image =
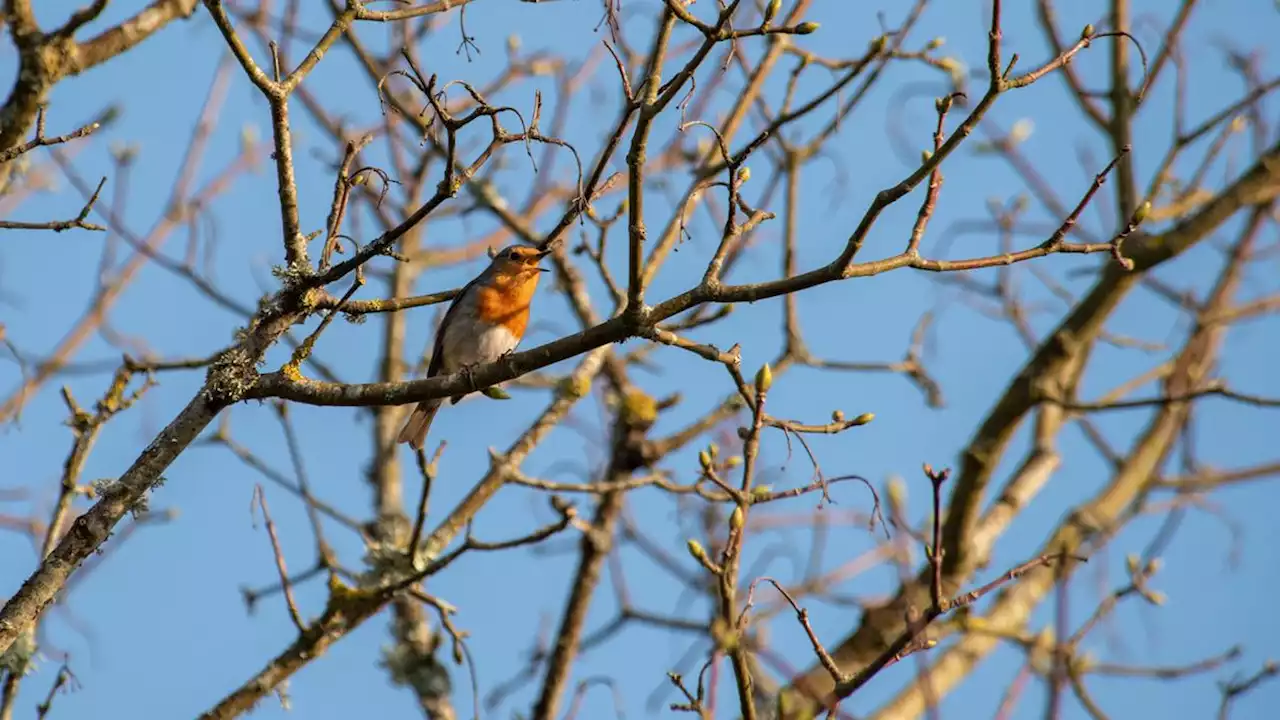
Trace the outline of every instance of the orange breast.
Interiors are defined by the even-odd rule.
[[[480,319],[492,324],[505,326],[516,338],[522,337],[527,327],[530,304],[538,283],[540,273],[535,272],[527,274],[495,276],[492,283],[477,288],[477,315]]]

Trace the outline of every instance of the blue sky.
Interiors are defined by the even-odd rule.
[[[83,577],[45,625],[49,647],[69,652],[81,689],[56,700],[53,717],[102,717],[102,707],[127,708],[136,717],[187,717],[207,709],[291,641],[295,633],[277,597],[247,616],[238,588],[273,583],[275,574],[267,538],[247,512],[257,476],[219,447],[196,446],[175,462],[151,506],[176,510],[174,521],[141,529]],[[835,409],[878,416],[872,425],[811,443],[828,473],[858,473],[880,484],[894,474],[908,479],[914,517],[924,518],[927,490],[919,464],[950,465],[1025,354],[1010,328],[982,316],[934,276],[899,272],[807,291],[798,300],[809,348],[822,359],[897,361],[921,313],[939,314],[925,362],[947,395],[946,409],[930,411],[908,381],[892,375],[794,371],[778,379],[771,401],[777,415],[821,423]],[[1273,516],[1278,490],[1264,481],[1215,494],[1213,512],[1189,513],[1154,584],[1171,598],[1164,608],[1125,604],[1109,629],[1089,645],[1098,658],[1126,664],[1186,664],[1244,643],[1241,662],[1183,682],[1096,680],[1089,687],[1112,716],[1204,717],[1217,709],[1216,679],[1254,670],[1280,645],[1280,626],[1268,602],[1280,588],[1269,551],[1280,539]],[[69,131],[116,102],[124,112],[118,122],[73,150],[76,170],[92,181],[111,171],[110,148],[137,147],[122,213],[136,234],[155,223],[225,45],[202,10],[120,59],[56,87],[49,112],[49,132]],[[802,179],[801,268],[825,264],[839,249],[876,192],[901,180],[929,139],[939,78],[918,65],[895,65]],[[577,545],[561,537],[545,550],[469,556],[432,581],[431,591],[459,607],[484,694],[520,671],[536,633],[557,621]],[[10,233],[0,245],[0,319],[14,344],[37,355],[52,348],[92,295],[102,234]],[[427,71],[481,85],[502,67],[506,38],[518,33],[524,52],[547,48],[579,61],[600,44],[598,4],[584,0],[531,4],[486,0],[469,9],[465,25],[482,50],[469,61],[457,53],[456,18],[422,47]],[[409,692],[391,687],[376,659],[389,637],[382,617],[357,630],[289,682],[295,718],[415,717]],[[1280,15],[1268,0],[1204,0],[1186,36],[1189,123],[1209,117],[1242,94],[1220,48],[1259,49],[1263,78],[1280,71],[1264,48],[1280,29]],[[267,165],[215,199],[199,237],[217,231],[216,280],[247,306],[275,287],[269,268],[281,260],[274,174]],[[148,265],[111,313],[113,328],[169,356],[205,355],[227,344],[240,321],[161,268]],[[1034,123],[1023,148],[1047,182],[1072,204],[1109,153],[1052,78],[1000,99],[988,118],[997,127]],[[33,488],[31,500],[0,505],[3,515],[49,511],[70,437],[58,388],[64,381],[84,404],[103,391],[108,374],[60,377],[28,402],[18,425],[0,430],[1,486]],[[519,391],[511,403],[466,402],[442,415],[432,434],[449,442],[432,503],[436,520],[462,496],[488,464],[487,447],[504,448],[546,403],[546,393]],[[368,419],[354,410],[297,407],[294,412],[313,487],[324,500],[362,518],[368,515]],[[633,628],[581,658],[574,677],[615,676],[628,718],[652,713],[651,695],[691,644],[687,635]],[[1075,429],[1062,436],[1063,467],[999,545],[987,577],[1034,554],[1049,527],[1106,481],[1108,470]],[[84,477],[116,477],[200,385],[201,373],[167,374],[138,407],[105,428]],[[1022,188],[1006,164],[969,147],[945,164],[947,183],[924,248],[934,249],[956,222],[984,217],[987,197],[1010,197]],[[1236,468],[1273,459],[1275,413],[1208,400],[1197,429],[1204,461]],[[838,58],[860,54],[882,25],[899,23],[906,3],[816,0],[808,17],[823,24],[802,46]],[[659,372],[635,371],[637,382],[657,397],[680,389],[685,400],[654,429],[659,436],[681,426],[731,389],[722,369],[663,348]],[[581,433],[561,428],[528,460],[528,474],[579,481],[600,464],[603,410],[595,396],[574,410]],[[1230,334],[1221,371],[1239,390],[1278,397],[1280,382],[1268,369],[1280,345],[1280,323],[1265,319]],[[196,184],[212,179],[235,156],[244,132],[270,136],[266,104],[237,70]],[[976,69],[984,66],[988,3],[968,0],[931,7],[908,46],[945,35],[944,52]],[[332,144],[295,103],[299,193],[304,229],[321,228],[330,200]],[[376,98],[344,47],[328,55],[306,83],[334,114],[367,124],[379,118]],[[752,370],[778,353],[781,302],[739,306],[728,321],[690,336],[725,347],[741,341],[745,368]],[[628,547],[622,554],[631,601],[645,611],[701,619],[707,610],[658,567]],[[1137,521],[1076,577],[1071,608],[1078,624],[1105,590],[1123,583],[1124,555],[1144,548],[1159,522]],[[616,74],[607,58],[581,92],[565,133],[589,159],[616,115]],[[371,379],[380,334],[373,320],[360,326],[337,321],[318,344],[317,354],[351,382]],[[1019,653],[1002,649],[942,705],[947,717],[988,717],[1022,661]],[[479,516],[475,533],[486,540],[516,536],[552,519],[543,496],[507,488]],[[1108,329],[1156,343],[1176,343],[1186,327],[1161,301],[1140,292],[1115,315]],[[662,300],[696,283],[717,237],[702,213],[650,296]],[[244,405],[230,411],[232,435],[280,471],[290,470],[279,425],[266,406]],[[1168,145],[1171,77],[1150,95],[1135,132],[1134,157],[1145,179]],[[757,539],[747,571],[794,581],[806,564],[807,533],[791,531]],[[668,497],[646,490],[629,505],[635,522],[681,558],[688,531]],[[292,570],[307,568],[314,552],[305,514],[286,492],[265,488]],[[1159,362],[1142,352],[1100,349],[1082,392],[1091,399]],[[1029,3],[1005,3],[1005,55],[1019,52],[1024,70],[1047,55]],[[865,258],[898,253],[918,207],[918,193],[887,211],[866,242]],[[53,165],[54,191],[37,195],[9,219],[72,217],[82,203]],[[0,595],[16,590],[36,561],[25,536],[0,533]],[[763,449],[764,470],[778,487],[808,481],[809,464],[774,436]],[[562,298],[541,292],[526,348],[576,328]],[[1161,270],[1164,280],[1204,291],[1218,251],[1205,245]],[[777,276],[779,221],[760,231],[761,250],[735,271],[736,282]],[[429,225],[428,243],[454,247],[494,227],[477,214]],[[865,528],[833,527],[822,565],[832,568],[871,547]],[[868,712],[912,677],[915,663],[905,663],[876,680],[845,709]],[[1176,3],[1136,0],[1137,33],[1150,54]],[[784,615],[769,632],[780,653],[800,667],[813,660],[801,630]],[[848,607],[809,603],[816,630],[833,642],[857,620]],[[15,717],[31,718],[59,663],[48,658],[27,683]],[[522,150],[511,148],[497,185],[521,200],[531,176]],[[1097,265],[1093,258],[1057,257],[1036,263],[1079,293],[1089,281],[1069,271]],[[422,275],[418,292],[455,287],[480,269],[483,260]],[[886,567],[849,582],[841,591],[872,599],[891,588],[895,573]],[[1215,186],[1247,165],[1249,146],[1237,138],[1208,175]],[[1130,440],[1146,414],[1136,410],[1099,419],[1117,446]],[[1280,699],[1280,685],[1271,685],[1240,701],[1235,718],[1257,718]],[[1100,21],[1101,3],[1060,3],[1064,29]],[[525,110],[553,84],[540,77],[495,98]],[[631,38],[644,38],[653,0],[625,0]],[[579,718],[613,718],[611,694],[598,687],[586,696]],[[598,593],[588,631],[613,619],[617,605],[607,580]],[[952,243],[952,257],[992,253],[992,237],[966,234]],[[435,312],[412,310],[409,348],[427,345]],[[347,564],[360,562],[359,538],[335,526],[327,531]],[[682,178],[669,190],[653,189],[650,228],[664,223]],[[529,710],[537,685],[524,685],[488,718]],[[1083,76],[1101,80],[1107,50],[1101,43],[1076,61]],[[837,510],[868,510],[866,491],[852,484],[836,490]],[[1276,290],[1262,264],[1243,283],[1244,299]],[[694,448],[663,464],[687,481],[696,467]],[[1014,717],[1038,717],[1044,698],[1033,684]],[[460,716],[472,714],[466,672],[453,673]],[[323,609],[323,587],[298,588],[305,615]],[[110,361],[119,353],[96,337],[78,358]],[[44,23],[61,20],[75,3],[37,3]],[[1063,307],[1049,302],[1032,323],[1042,333],[1057,321]],[[100,26],[132,14],[143,2],[113,2]],[[21,379],[16,365],[3,359],[0,382],[6,397]],[[762,158],[745,192],[755,201],[766,183]],[[375,46],[386,41],[386,28],[367,24],[357,32]],[[1033,302],[1051,299],[1024,271],[1020,282]],[[184,227],[164,247],[181,259],[189,238]],[[1025,428],[997,478],[1005,477],[1027,443]],[[1100,235],[1113,231],[1092,209],[1083,222]],[[816,501],[802,498],[776,511],[811,512]],[[814,71],[799,95],[820,91],[826,78]],[[0,53],[0,75],[13,77],[14,55]],[[254,717],[288,716],[270,699]],[[308,10],[305,26],[320,29],[325,13]],[[667,138],[676,120],[667,118],[655,136]],[[775,107],[783,91],[780,78],[768,96]],[[751,39],[743,47],[757,57],[763,43]],[[617,253],[609,262],[620,276],[625,260]],[[1070,700],[1064,717],[1084,717]]]

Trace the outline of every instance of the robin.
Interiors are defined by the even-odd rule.
[[[483,272],[466,285],[452,301],[436,333],[426,377],[469,372],[474,366],[494,361],[514,351],[522,339],[527,326],[531,302],[541,274],[547,270],[538,264],[551,250],[512,245],[493,255],[491,263]],[[417,451],[423,448],[429,427],[443,400],[438,398],[419,402],[397,436],[397,443],[407,443]],[[455,405],[466,393],[449,398]]]

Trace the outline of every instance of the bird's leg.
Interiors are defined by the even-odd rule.
[[[511,362],[511,358],[515,352],[515,347],[506,351],[499,356],[498,361],[510,372],[514,373],[515,369],[513,363]]]
[[[478,389],[474,377],[474,368],[480,363],[469,363],[462,366],[459,371],[467,380],[470,388],[470,392],[476,392]]]
[[[502,389],[502,383],[497,383],[486,387],[478,392],[489,398],[499,400],[503,400],[510,399],[510,395],[506,391]],[[494,363],[502,365],[510,371],[514,369],[509,359],[513,351],[508,350],[495,358]]]

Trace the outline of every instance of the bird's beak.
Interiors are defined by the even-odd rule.
[[[536,257],[539,262],[553,251],[549,245],[548,246],[538,251]],[[550,268],[542,267],[540,266],[536,268],[541,272],[550,272]]]

